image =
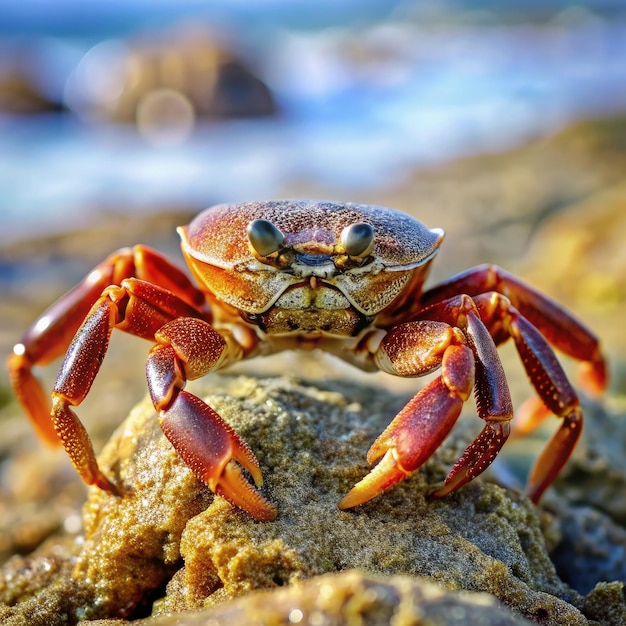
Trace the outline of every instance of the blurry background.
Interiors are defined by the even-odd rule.
[[[160,207],[202,207],[213,202],[273,197],[308,186],[332,188],[345,197],[396,184],[420,166],[427,167],[464,155],[498,151],[556,131],[575,120],[621,112],[626,106],[626,6],[620,1],[570,3],[563,0],[518,3],[367,0],[332,2],[155,0],[134,2],[83,3],[76,0],[60,0],[52,13],[44,0],[29,0],[3,4],[0,10],[0,206],[3,241],[50,231],[59,232],[89,223],[95,212],[151,212]]]
[[[496,262],[519,274],[572,309],[601,335],[613,366],[613,403],[625,390],[623,321],[626,307],[626,187],[626,6],[619,0],[601,2],[552,0],[501,3],[492,1],[291,0],[160,0],[89,2],[70,0],[24,0],[0,5],[0,351],[5,355],[38,313],[113,249],[138,242],[153,244],[180,261],[174,227],[216,202],[291,197],[312,197],[383,204],[412,213],[430,227],[443,227],[449,236],[432,271],[436,280],[481,262]],[[114,338],[113,349],[94,390],[79,412],[98,443],[144,393],[143,364],[148,346],[130,338]],[[5,423],[0,460],[19,451],[32,455],[39,473],[42,453],[9,391],[6,372],[0,376],[1,417]],[[2,470],[4,488],[25,501],[32,496],[27,468]],[[513,353],[504,352],[515,400],[524,400],[529,390]],[[69,481],[77,480],[63,455],[53,462]],[[34,540],[20,542],[7,532],[8,550],[26,550]],[[53,366],[43,374],[50,386],[56,372]],[[301,375],[316,374],[309,358]],[[393,381],[414,390],[415,381]]]

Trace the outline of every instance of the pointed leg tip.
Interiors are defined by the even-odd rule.
[[[445,485],[437,489],[432,491],[428,494],[430,498],[439,499],[444,497],[448,495],[453,491]]]
[[[523,494],[535,505],[537,505],[545,493],[552,484],[552,480],[542,480],[535,476],[530,476]]]
[[[123,491],[121,487],[111,481],[110,481],[104,474],[100,473],[96,478],[91,484],[106,492],[119,497],[123,495]]]
[[[580,375],[579,377],[581,385],[587,394],[594,398],[599,396],[607,389],[609,382],[609,376],[607,366],[605,361],[600,355],[596,360],[583,362],[579,366]]]
[[[451,471],[446,478],[442,486],[431,493],[431,497],[439,499],[447,496],[456,491],[472,480],[472,478],[467,467],[462,467],[456,472]]]
[[[354,488],[349,492],[339,501],[338,506],[339,510],[345,510],[361,505],[368,501],[375,496],[365,497],[355,488]]]
[[[528,487],[525,492],[525,494],[534,505],[537,506],[546,488],[539,490],[531,488],[533,487]]]
[[[268,501],[260,494],[257,492],[257,498],[248,498],[245,503],[221,492],[220,495],[237,507],[242,509],[254,519],[259,522],[270,522],[275,520],[278,515],[278,510],[276,506]]]

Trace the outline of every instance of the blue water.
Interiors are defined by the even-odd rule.
[[[555,2],[532,13],[486,13],[463,9],[443,15],[419,2],[346,2],[339,11],[336,3],[303,3],[298,10],[278,0],[255,3],[216,2],[209,16],[204,2],[134,2],[132,11],[119,1],[104,3],[101,13],[71,0],[56,3],[53,16],[44,0],[30,0],[0,7],[0,41],[26,40],[45,52],[46,62],[40,77],[42,87],[54,95],[92,45],[107,39],[124,37],[142,29],[159,27],[179,17],[203,13],[205,22],[237,32],[238,47],[274,91],[281,109],[280,118],[203,124],[182,144],[155,146],[128,126],[85,125],[69,114],[28,118],[0,117],[0,242],[9,238],[58,229],[89,220],[93,210],[150,210],[164,206],[202,206],[218,201],[271,197],[291,192],[301,182],[332,188],[336,195],[348,200],[354,189],[363,190],[402,179],[408,171],[463,155],[503,149],[531,137],[553,132],[575,119],[626,110],[626,13],[618,2],[602,12]]]

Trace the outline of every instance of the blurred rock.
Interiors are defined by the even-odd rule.
[[[68,106],[82,117],[92,121],[110,121],[137,124],[141,133],[151,138],[173,141],[182,139],[191,131],[196,120],[271,116],[277,114],[277,105],[270,90],[245,61],[223,48],[212,35],[201,28],[179,28],[171,33],[136,39],[125,43],[118,41],[106,41],[97,45],[87,53],[68,81],[66,96]]]
[[[572,204],[548,220],[537,233],[529,249],[525,265],[527,278],[562,302],[567,302],[599,334],[612,357],[612,364],[622,369],[614,371],[614,391],[626,397],[626,378],[623,371],[624,363],[625,336],[620,320],[626,319],[626,249],[624,242],[626,231],[626,185],[621,179],[617,184],[609,185]],[[548,261],[550,271],[545,270]]]
[[[405,576],[379,577],[354,570],[344,573],[323,575],[293,586],[268,592],[259,592],[209,610],[143,620],[137,626],[168,626],[182,623],[186,626],[248,624],[252,626],[266,624],[278,626],[297,623],[310,626],[364,623],[421,626],[466,626],[513,626],[532,623],[501,606],[491,595],[448,590],[427,580]]]
[[[618,581],[626,582],[626,530],[616,524],[607,516],[589,507],[576,506],[562,509],[559,513],[559,521],[562,537],[556,549],[551,552],[551,556],[559,573],[564,581],[582,594],[588,594],[599,581],[605,582]]]
[[[552,261],[551,257],[559,243],[571,237],[576,241],[589,235],[600,247],[604,236],[611,242],[623,232],[623,202],[612,193],[623,185],[626,168],[626,117],[616,116],[611,118],[578,122],[553,135],[529,140],[518,148],[494,154],[476,155],[427,169],[420,169],[378,194],[369,194],[366,202],[383,204],[411,213],[430,227],[444,227],[447,236],[434,269],[437,278],[478,263],[493,262],[508,265],[512,271],[527,270],[527,264],[536,267],[533,277],[549,279],[551,272],[545,272],[545,261],[555,262],[559,271],[570,262],[572,266],[571,274],[599,258],[597,252],[591,259],[585,252],[596,248],[561,249],[561,254]],[[585,221],[594,225],[592,233],[585,233]],[[607,257],[607,267],[612,270],[615,260]],[[595,209],[589,210],[593,201]]]
[[[215,608],[218,621],[256,609],[253,595],[246,606],[229,602],[259,589],[277,589],[267,605],[287,622],[295,600],[313,592],[299,586],[304,580],[332,572],[338,583],[321,580],[336,592],[333,623],[348,623],[352,611],[371,610],[373,615],[401,613],[411,597],[412,611],[434,596],[442,599],[442,612],[456,607],[466,616],[479,609],[451,590],[488,593],[526,619],[544,624],[588,624],[583,614],[585,599],[561,581],[548,557],[536,509],[519,495],[480,479],[444,500],[431,500],[427,495],[469,441],[467,419],[462,419],[448,441],[423,469],[408,480],[362,507],[344,513],[337,508],[338,499],[367,471],[365,455],[370,443],[406,400],[368,386],[339,383],[318,388],[288,379],[231,378],[213,375],[191,385],[191,390],[201,395],[236,428],[256,452],[265,476],[264,493],[278,504],[279,516],[274,523],[258,523],[198,483],[162,434],[148,400],[136,407],[99,456],[103,468],[126,492],[121,499],[91,487],[84,511],[85,543],[47,543],[28,559],[13,557],[0,572],[0,618],[3,624],[74,623],[79,619],[139,618]],[[353,568],[386,577],[394,575],[428,578],[432,582],[385,580],[374,582],[360,574],[337,574]],[[360,589],[382,590],[350,603],[345,599],[346,577],[354,576]],[[485,617],[502,611],[492,600],[485,609]],[[29,571],[43,571],[40,577],[28,578]],[[515,623],[505,611],[502,623]],[[432,583],[450,591],[432,591]],[[60,554],[52,567],[50,554]],[[620,611],[617,599],[611,610]]]
[[[46,96],[28,76],[27,73],[20,73],[16,70],[8,74],[0,74],[0,112],[17,115],[31,115],[52,112],[58,112],[64,109],[61,104],[52,100]]]

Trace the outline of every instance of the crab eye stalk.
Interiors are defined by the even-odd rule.
[[[250,243],[255,252],[262,257],[266,257],[276,252],[283,247],[284,241],[284,234],[271,222],[264,219],[257,219],[250,222],[247,227],[247,232]]]
[[[364,223],[355,223],[343,229],[340,237],[341,243],[344,247],[345,253],[351,257],[362,258],[368,255],[372,250],[374,242],[374,229],[370,224]]]

